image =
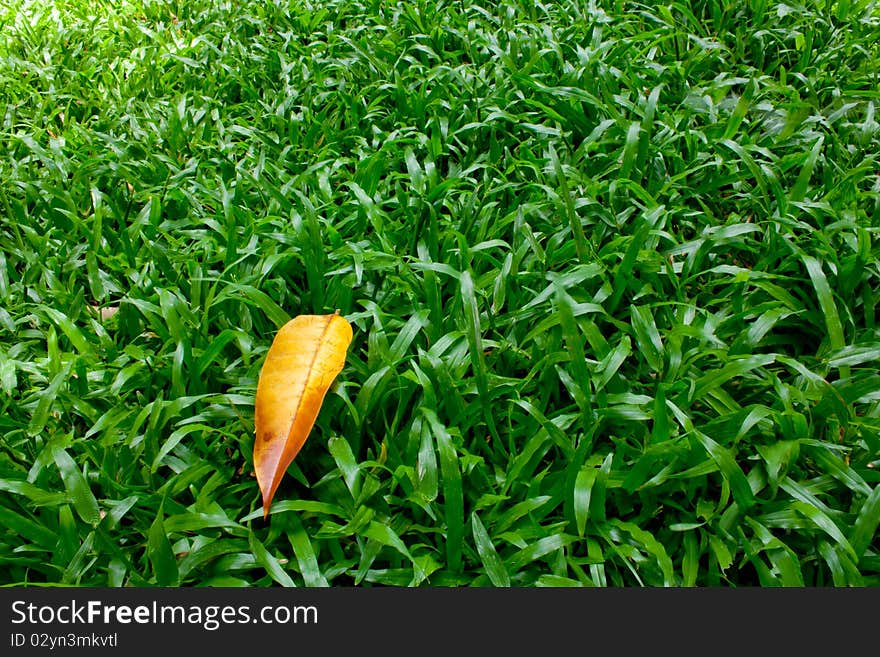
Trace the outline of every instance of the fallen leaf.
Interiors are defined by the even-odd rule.
[[[268,352],[259,377],[255,401],[255,423],[254,466],[263,501],[264,519],[268,514],[273,496],[287,468],[301,449],[313,426],[327,391],[343,367],[347,350],[352,338],[351,324],[337,312],[329,315],[300,315],[289,321],[278,331]]]

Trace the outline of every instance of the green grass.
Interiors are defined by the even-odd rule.
[[[650,586],[880,585],[880,332],[877,325],[880,209],[880,10],[875,2],[559,2],[210,1],[125,3],[14,0],[0,17],[0,584],[247,586],[281,585]],[[347,364],[327,398],[313,433],[279,488],[269,521],[264,521],[252,465],[254,392],[262,361],[276,330],[291,316],[339,309],[355,326]]]

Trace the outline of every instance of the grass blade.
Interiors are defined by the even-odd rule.
[[[264,568],[273,581],[284,587],[295,587],[296,584],[283,568],[276,557],[269,552],[261,541],[256,536],[253,532],[249,532],[248,537],[250,549],[257,563]]]
[[[101,512],[97,501],[85,477],[72,457],[62,447],[55,447],[52,452],[55,463],[59,470],[65,489],[70,497],[77,513],[83,521],[94,526],[101,521]]]
[[[434,435],[440,460],[441,477],[443,485],[444,509],[444,516],[446,523],[446,546],[447,562],[450,569],[456,571],[460,569],[462,556],[462,543],[464,528],[464,506],[461,473],[455,448],[452,439],[447,430],[440,422],[434,412],[429,409],[422,409]]]
[[[161,506],[158,514],[151,525],[147,539],[147,555],[153,570],[156,582],[160,586],[177,586],[179,578],[178,564],[164,526]]]
[[[497,587],[509,587],[511,583],[508,573],[477,513],[473,512],[471,516],[472,532],[479,557],[492,584]]]

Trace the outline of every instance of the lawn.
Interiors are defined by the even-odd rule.
[[[307,0],[211,1],[10,0],[0,20],[0,584],[107,586],[880,586],[880,332],[876,305],[880,291],[880,11],[875,2],[600,2]],[[254,395],[262,362],[277,330],[292,316],[337,311],[355,328],[345,366],[328,394],[311,436],[283,479],[266,521],[253,469]]]

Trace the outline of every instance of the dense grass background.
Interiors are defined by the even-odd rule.
[[[874,2],[531,2],[232,1],[68,2],[14,0],[0,12],[0,578],[3,584],[158,585],[875,585],[880,584],[880,387],[877,312],[880,209],[880,11]],[[292,315],[339,309],[356,327],[347,365],[327,399],[312,436],[279,489],[269,522],[263,522],[252,464],[254,391],[262,359],[277,328]]]

